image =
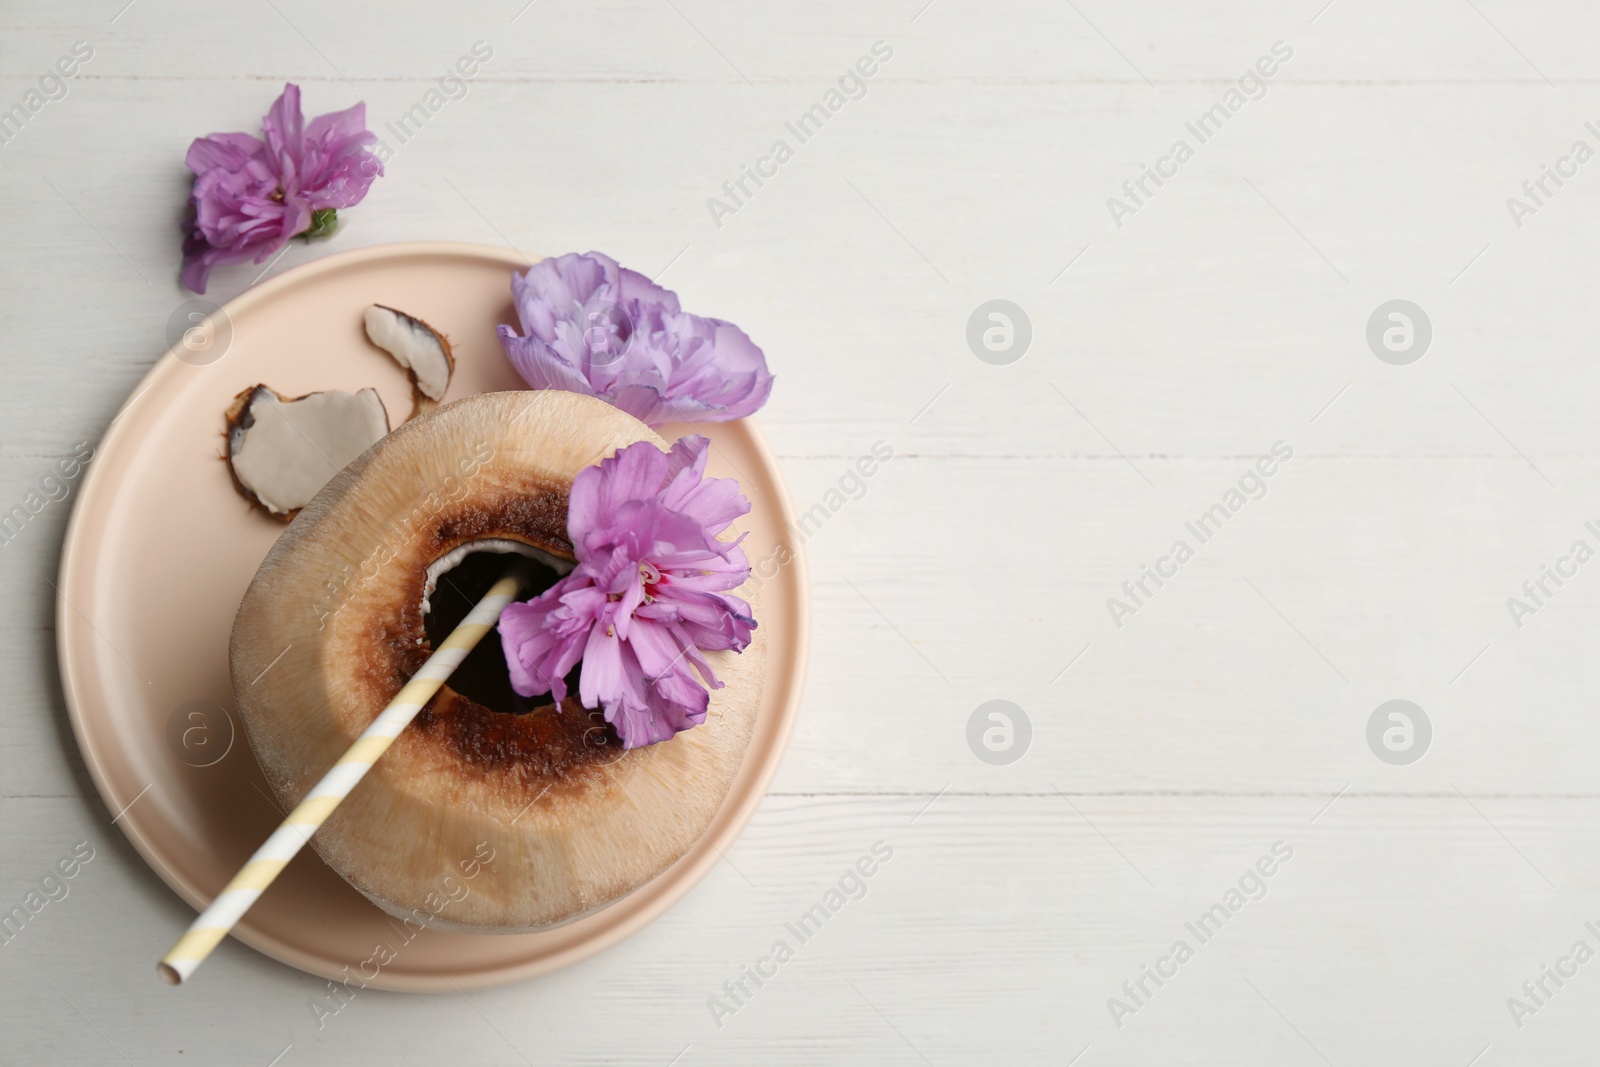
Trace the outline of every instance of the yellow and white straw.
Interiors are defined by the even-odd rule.
[[[194,972],[369,770],[476,645],[494,627],[504,609],[529,579],[526,564],[516,564],[495,584],[383,710],[200,915],[156,967],[160,977],[171,985],[181,984]]]

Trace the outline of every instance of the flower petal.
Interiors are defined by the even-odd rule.
[[[514,688],[525,696],[550,691],[562,698],[564,675],[579,664],[579,696],[585,707],[600,708],[628,748],[658,742],[704,721],[709,705],[709,689],[722,687],[703,652],[710,650],[744,650],[756,625],[748,603],[731,593],[750,576],[745,554],[736,541],[721,542],[716,535],[749,506],[732,480],[703,478],[710,443],[703,437],[686,437],[665,453],[649,442],[634,443],[578,473],[569,496],[568,531],[578,562],[572,572],[532,602],[508,606],[501,622],[502,642]]]
[[[677,295],[598,252],[550,257],[511,279],[513,295],[523,336],[503,326],[499,334],[508,357],[532,388],[561,388],[597,396],[655,427],[673,421],[722,421],[743,417],[757,410],[767,400],[773,383],[762,352],[740,329],[722,320],[702,318],[681,311]]]
[[[269,157],[278,168],[281,176],[292,177],[297,176],[302,156],[304,139],[303,120],[299,87],[288,82],[283,92],[270,108],[262,123],[263,133]]]

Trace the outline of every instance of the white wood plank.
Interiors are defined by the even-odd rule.
[[[1331,1062],[1466,1062],[1488,1044],[1497,1062],[1558,1062],[1587,1039],[1600,990],[1584,970],[1517,1030],[1504,1002],[1580,939],[1596,942],[1583,923],[1596,918],[1595,801],[1344,797],[1326,810],[1312,799],[944,797],[917,818],[922,801],[905,798],[771,798],[724,865],[672,913],[621,947],[555,976],[462,999],[363,992],[319,1031],[309,1004],[322,985],[229,943],[207,967],[206,979],[175,993],[149,978],[150,960],[184,911],[104,824],[73,800],[6,800],[4,902],[19,902],[40,874],[81,839],[91,841],[97,855],[0,955],[10,1016],[31,1021],[7,1040],[22,1062],[104,1063],[112,1043],[136,1064],[185,1054],[183,1062],[265,1062],[290,1043],[295,1062],[336,1064],[380,1047],[421,1061],[462,1053],[486,1062],[565,1062],[667,1061],[690,1045],[684,1063],[883,1061],[1062,1063],[1090,1045],[1082,1063],[1320,1062],[1308,1041]],[[805,943],[789,929],[878,840],[894,853]],[[1182,939],[1195,955],[1118,1029],[1105,1002]],[[1248,900],[1203,942],[1187,929],[1281,841],[1292,853]],[[707,1002],[783,938],[795,956],[718,1027]]]
[[[884,80],[719,230],[704,202],[783,132],[782,120],[811,101],[812,89],[784,85],[730,96],[723,85],[650,86],[653,115],[637,151],[651,161],[652,181],[643,187],[617,166],[555,196],[560,165],[512,182],[496,173],[503,142],[484,133],[511,129],[574,160],[609,156],[614,130],[565,127],[567,114],[625,112],[639,88],[607,84],[562,88],[548,107],[529,109],[525,86],[483,91],[446,110],[400,155],[332,247],[292,246],[275,271],[335,248],[447,234],[542,251],[601,246],[650,271],[677,259],[668,277],[695,305],[741,320],[772,352],[783,379],[765,419],[785,456],[833,453],[852,436],[900,427],[950,387],[903,435],[922,454],[1083,455],[1192,455],[1234,454],[1257,448],[1260,425],[1311,419],[1347,384],[1350,391],[1325,415],[1321,448],[1343,454],[1515,455],[1588,453],[1582,391],[1553,383],[1582,381],[1588,365],[1583,272],[1544,268],[1584,254],[1600,187],[1576,180],[1519,232],[1503,201],[1583,132],[1584,102],[1543,110],[1544,86],[1422,89],[1282,85],[1239,118],[1119,231],[1103,205],[1217,93],[1214,85],[1174,88],[1158,101],[1119,84],[1019,95],[1009,86],[964,91],[973,126],[954,122],[935,88]],[[271,91],[258,83],[210,82],[173,109],[165,81],[91,85],[42,113],[0,178],[6,196],[38,205],[39,227],[9,234],[0,269],[16,299],[3,314],[24,351],[6,397],[7,451],[57,451],[98,430],[164,342],[166,318],[179,302],[175,229],[182,193],[176,149],[198,128],[252,122]],[[967,352],[963,331],[972,309],[997,293],[1022,304],[1034,321],[1034,349],[1013,367],[985,367]],[[1398,294],[1421,303],[1436,324],[1433,351],[1412,368],[1381,365],[1364,346],[1368,314]],[[161,178],[134,190],[91,168],[100,123],[144,129],[123,164]],[[47,305],[62,277],[93,291],[107,313],[63,331],[49,314],[22,320],[21,309]],[[36,395],[62,360],[90,371],[63,400],[73,418],[40,420]],[[1048,163],[1034,136],[1046,127],[1073,146],[1070,169]],[[385,83],[373,116],[402,113],[417,86]],[[256,275],[244,267],[219,275],[217,294],[230,295]],[[1404,127],[1368,137],[1366,117],[1386,110]],[[1056,382],[1103,435],[1070,410],[1045,382]],[[323,88],[321,108],[344,101],[343,84]],[[1403,184],[1393,177],[1397,155],[1411,168]]]
[[[1583,512],[1549,503],[1550,490],[1520,460],[1334,459],[1295,455],[1266,483],[1268,490],[1204,545],[1187,528],[1250,469],[1250,459],[1139,462],[1164,491],[1118,460],[934,460],[901,455],[864,480],[866,495],[806,524],[817,612],[805,709],[778,787],[786,791],[1049,791],[1051,782],[1092,792],[1326,792],[1437,792],[1462,779],[1502,793],[1594,794],[1587,749],[1561,742],[1592,730],[1588,698],[1597,682],[1586,621],[1600,606],[1600,582],[1586,568],[1518,628],[1506,603],[1579,538],[1600,549]],[[54,593],[36,561],[54,560],[66,504],[43,510],[0,555],[0,572],[11,581],[14,637],[0,654],[8,681],[0,725],[0,766],[8,792],[27,795],[73,792],[53,658]],[[1365,747],[1366,720],[1379,704],[1400,697],[1418,702],[1434,721],[1434,749],[1416,766],[1386,767]],[[980,763],[966,746],[967,719],[982,702],[999,697],[1019,703],[1033,723],[1033,747],[1021,763],[997,768]],[[1121,588],[1183,539],[1197,555],[1118,627],[1106,602],[1135,603]],[[788,462],[801,505],[828,507],[853,461],[840,458]],[[1600,478],[1595,462],[1559,469],[1569,487]],[[1066,515],[1028,505],[1043,485]]]

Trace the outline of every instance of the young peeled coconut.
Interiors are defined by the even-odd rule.
[[[451,403],[401,426],[327,484],[274,545],[244,597],[232,634],[231,663],[236,703],[266,778],[286,809],[302,799],[432,652],[423,604],[430,594],[435,608],[486,550],[503,553],[481,569],[496,576],[511,552],[533,557],[552,581],[574,559],[567,536],[567,500],[575,474],[641,439],[666,447],[644,424],[598,400],[568,391],[488,393]],[[570,922],[620,899],[665,870],[703,837],[733,781],[752,733],[765,675],[765,630],[759,628],[746,651],[706,654],[725,687],[712,691],[706,721],[661,743],[625,750],[598,710],[584,709],[575,690],[558,708],[504,697],[481,703],[447,683],[316,834],[311,843],[332,867],[386,912],[437,928],[481,933],[534,931]],[[439,905],[469,863],[478,868],[466,894]],[[492,632],[480,647],[501,655]]]

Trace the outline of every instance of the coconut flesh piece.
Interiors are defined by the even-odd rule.
[[[712,691],[705,722],[658,744],[625,751],[598,709],[584,708],[579,694],[526,709],[487,707],[446,683],[313,837],[312,846],[335,871],[392,917],[441,929],[477,933],[531,932],[569,923],[626,897],[702,844],[738,773],[756,724],[765,682],[768,630],[763,624],[745,651],[704,654],[724,687]],[[443,583],[443,563],[491,542],[513,542],[572,563],[566,516],[573,477],[636,440],[667,447],[645,424],[597,399],[572,392],[521,390],[477,395],[441,407],[404,424],[339,473],[274,544],[246,593],[235,621],[229,650],[235,705],[270,788],[287,809],[297,804],[418,670],[432,651],[420,606],[430,576]],[[475,857],[480,863],[469,894],[439,908],[440,887]],[[765,623],[760,597],[748,586],[737,591]]]
[[[391,355],[409,374],[413,385],[414,397],[412,417],[436,405],[443,397],[453,374],[454,358],[450,343],[445,337],[422,320],[385,306],[374,304],[363,313],[365,330],[370,341]]]
[[[369,387],[353,393],[336,390],[311,393],[295,399],[286,398],[263,384],[241,391],[227,414],[227,456],[237,487],[252,501],[279,517],[292,517],[341,469],[389,432],[388,415],[377,392]]]

